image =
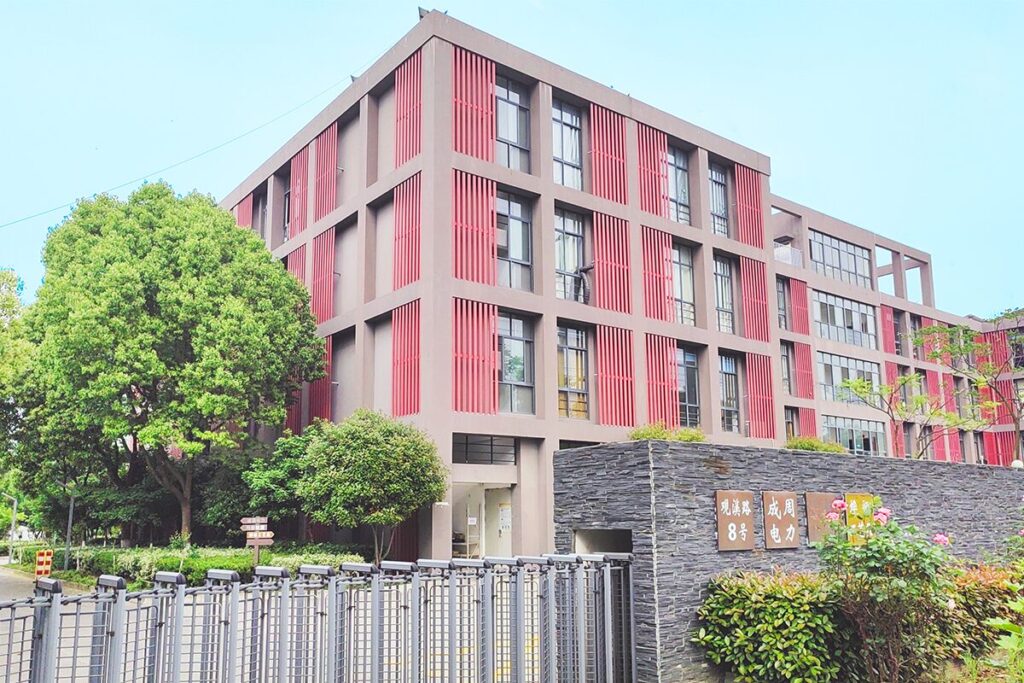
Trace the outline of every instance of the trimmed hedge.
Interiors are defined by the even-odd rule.
[[[652,440],[657,440],[687,442],[706,442],[706,436],[699,428],[679,427],[671,429],[659,422],[634,428],[628,435],[628,439],[633,441]]]
[[[825,442],[816,437],[793,437],[788,440],[785,446],[786,449],[818,452],[839,453],[846,454],[848,449],[837,443]]]

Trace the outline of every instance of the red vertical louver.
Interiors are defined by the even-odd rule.
[[[301,418],[301,390],[296,390],[292,396],[292,403],[288,404],[286,415],[285,428],[289,430],[294,434],[300,434],[302,429]]]
[[[990,353],[986,354],[988,362],[995,366],[996,369],[1008,369],[1009,356],[1010,350],[1006,331],[1002,330],[983,333],[981,341],[989,347]]]
[[[984,431],[983,436],[983,441],[986,463],[991,465],[1010,466],[1014,458],[1014,451],[1013,440],[1015,436],[1013,431],[1001,432]]]
[[[596,356],[597,363],[598,417],[599,424],[628,427],[635,425],[635,401],[633,357],[632,353],[633,337],[632,330],[598,324]]]
[[[1015,387],[1012,379],[1003,379],[995,381],[995,392],[993,392],[993,400],[997,402],[996,413],[996,424],[1008,425],[1013,423],[1012,411],[1010,405],[1010,401],[1014,400],[1015,395]]]
[[[668,218],[667,134],[643,124],[638,124],[639,179],[640,207],[642,211]]]
[[[415,300],[392,311],[392,415],[397,417],[419,413],[420,408],[420,300]]]
[[[741,242],[760,249],[764,249],[764,236],[765,232],[761,183],[761,174],[740,164],[735,164],[735,183],[737,207],[737,238]]]
[[[335,228],[333,227],[313,238],[312,250],[311,308],[318,324],[322,323],[333,317],[334,287],[335,235]]]
[[[453,302],[453,375],[452,380],[453,410],[460,412],[496,414],[497,410],[498,392],[497,306],[490,304],[456,298]]]
[[[397,68],[395,74],[396,111],[395,130],[395,167],[397,168],[420,153],[421,147],[422,91],[422,58],[421,51],[417,51]]]
[[[642,233],[644,302],[645,314],[653,319],[671,322],[675,319],[672,277],[672,242],[670,234],[644,226]]]
[[[811,346],[805,343],[793,342],[795,374],[795,396],[799,398],[810,399],[814,398],[814,382],[812,352]]]
[[[495,106],[495,84],[496,76],[494,62],[455,46],[453,59],[453,143],[455,151],[488,161],[494,161],[496,133]]]
[[[302,148],[290,161],[290,209],[289,214],[290,238],[299,234],[306,228],[307,216],[308,170],[309,146]]]
[[[770,356],[747,352],[746,359],[747,401],[749,425],[749,436],[755,438],[774,439],[776,435],[773,390],[773,381]]]
[[[769,314],[767,300],[767,284],[764,263],[747,257],[740,257],[740,285],[742,296],[743,326],[744,338],[767,342],[770,334],[769,323]]]
[[[394,210],[395,220],[393,254],[393,289],[397,290],[420,279],[421,211],[421,189],[420,174],[416,174],[397,186],[394,193]]]
[[[896,389],[899,379],[899,370],[897,365],[893,362],[885,361],[883,365],[884,369],[885,383],[890,389],[888,396],[885,397],[889,403],[891,408],[894,408],[899,396],[899,392]],[[905,446],[902,437],[902,421],[890,420],[890,437],[892,441],[892,453],[898,457],[906,457]]]
[[[952,374],[946,373],[941,376],[944,401],[944,410],[948,413],[955,414],[957,413],[955,380]],[[960,446],[958,429],[948,428],[946,430],[948,454],[950,462],[961,462],[963,458]]]
[[[884,361],[885,384],[889,386],[891,390],[895,390],[899,377],[899,372],[898,367],[894,362]],[[894,394],[899,392],[892,391]]]
[[[235,208],[235,213],[237,225],[241,227],[248,228],[252,228],[253,197],[251,193],[244,197]]]
[[[306,264],[305,253],[306,249],[304,244],[286,256],[286,270],[304,286],[306,285],[305,276]],[[301,391],[297,390],[293,396],[293,402],[288,406],[285,426],[295,434],[300,433],[302,427],[301,420]]]
[[[818,437],[817,427],[816,411],[812,408],[802,407],[798,409],[799,435],[806,437]]]
[[[594,302],[597,307],[629,314],[631,308],[631,294],[629,264],[629,226],[627,220],[595,212],[593,216],[594,258]]]
[[[676,370],[676,342],[673,338],[652,334],[646,334],[646,359],[648,423],[661,423],[670,428],[678,427],[680,423],[679,407],[678,378]]]
[[[453,173],[453,259],[454,277],[479,283],[493,285],[496,280],[496,229],[497,219],[495,206],[496,194],[496,182],[456,170]]]
[[[903,423],[899,421],[890,421],[890,428],[891,450],[893,455],[900,458],[905,458],[907,454],[903,437]]]
[[[808,294],[806,281],[790,278],[789,285],[791,315],[790,326],[792,332],[800,334],[810,334],[810,323],[808,305]]]
[[[331,337],[326,337],[325,342],[325,350],[324,354],[325,364],[325,376],[310,383],[309,399],[310,421],[318,418],[330,421],[332,417],[332,367],[333,345]]]
[[[883,304],[880,308],[881,314],[881,325],[882,349],[885,353],[896,354],[895,335],[894,310],[889,306]]]
[[[931,355],[936,349],[936,346],[930,334],[924,341],[922,348],[926,360],[932,360]],[[933,326],[935,321],[932,318],[921,316],[921,329],[924,330]]]
[[[337,201],[338,132],[337,122],[334,122],[316,138],[316,172],[314,188],[314,220],[318,221],[335,209]]]
[[[590,104],[590,141],[592,184],[593,194],[625,205],[628,200],[625,131],[625,118],[621,115],[594,104]]]
[[[938,372],[931,370],[925,370],[925,387],[929,397],[931,404],[940,408],[943,404],[939,376]]]

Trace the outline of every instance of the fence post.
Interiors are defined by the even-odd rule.
[[[421,645],[420,641],[421,627],[421,576],[418,568],[414,563],[411,569],[412,573],[410,591],[410,674],[409,679],[410,683],[421,683]]]
[[[220,668],[224,681],[234,683],[238,664],[236,654],[238,644],[239,614],[239,590],[240,576],[236,571],[212,569],[208,571],[206,577],[206,586],[228,585],[227,610],[222,617],[223,635],[221,639],[224,645]]]
[[[556,622],[557,618],[556,589],[556,575],[557,569],[549,560],[549,564],[543,565],[544,571],[543,584],[546,588],[547,604],[541,607],[547,611],[547,618],[545,626],[545,632],[541,638],[546,641],[546,652],[548,656],[547,682],[552,683],[557,683],[558,660]]]
[[[38,578],[35,584],[35,597],[49,599],[45,604],[37,606],[34,613],[30,679],[31,683],[54,683],[56,679],[56,671],[62,595],[62,584],[59,580],[48,578]]]
[[[164,641],[167,645],[163,648],[157,647],[157,658],[162,651],[167,657],[164,669],[169,680],[174,681],[181,680],[183,622],[184,618],[185,577],[182,573],[161,571],[156,573],[154,583],[156,588],[170,588],[173,592],[173,597],[171,601],[173,611],[170,619],[164,618]]]
[[[576,555],[575,564],[572,568],[575,611],[574,619],[576,627],[575,631],[576,639],[578,679],[579,683],[587,683],[587,654],[586,583],[585,568],[580,557]]]
[[[326,669],[326,683],[335,683],[339,680],[338,669],[339,632],[342,627],[339,614],[338,601],[338,591],[340,579],[333,570],[328,576],[326,588],[328,592],[326,606],[326,654],[327,658]]]
[[[305,681],[309,673],[304,671],[304,659],[308,653],[312,657],[311,670],[314,680],[319,681],[323,678],[333,683],[330,662],[336,650],[331,644],[334,625],[332,619],[335,612],[332,606],[332,592],[336,571],[331,567],[323,565],[300,565],[298,572],[298,577],[302,585],[299,590],[305,591],[303,604],[304,610],[301,615],[297,613],[294,621],[296,629],[293,639],[294,658],[296,663],[295,679]],[[321,610],[319,601],[313,599],[315,595],[308,586],[313,582],[319,582],[319,590],[328,591]]]
[[[490,591],[487,584],[490,578],[490,572],[484,560],[478,559],[460,559],[452,559],[452,580],[451,587],[454,591],[456,602],[458,601],[458,587],[464,574],[461,570],[472,570],[471,576],[477,589],[475,603],[464,604],[460,602],[456,608],[465,613],[471,609],[475,611],[476,625],[475,642],[478,656],[477,679],[482,682],[488,681],[493,669],[493,649],[488,646],[486,629],[490,619],[488,612]],[[458,621],[453,612],[452,617],[453,630]]]
[[[370,677],[371,683],[381,683],[381,657],[383,630],[382,578],[378,567],[373,567],[371,578],[371,617],[370,621],[371,635],[371,660]]]
[[[604,654],[605,680],[614,681],[614,656],[612,596],[612,569],[610,561],[605,560],[602,565],[602,603],[604,615]],[[625,643],[621,643],[620,647],[625,647]]]
[[[113,592],[113,599],[107,614],[108,619],[105,636],[109,638],[105,660],[106,669],[104,679],[106,683],[121,683],[123,676],[124,641],[125,635],[125,601],[126,583],[123,578],[109,575],[102,575],[97,582],[98,589],[107,589]]]

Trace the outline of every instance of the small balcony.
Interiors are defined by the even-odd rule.
[[[788,244],[780,244],[776,243],[774,247],[774,259],[779,262],[785,263],[795,267],[802,268],[804,264],[803,255],[800,250]]]

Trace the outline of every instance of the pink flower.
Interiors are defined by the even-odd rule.
[[[948,536],[941,533],[937,533],[932,537],[932,541],[936,544],[942,546],[947,546],[950,544],[950,540]]]
[[[839,521],[840,516],[837,512],[831,511],[826,513],[825,517],[828,521],[833,522]]]
[[[889,520],[889,515],[882,512],[881,508],[880,510],[875,512],[873,516],[874,521],[882,525],[886,524]]]
[[[833,501],[831,506],[833,511],[837,512],[841,512],[846,510],[847,506],[846,501],[841,499],[837,499]]]
[[[1022,529],[1018,531],[1018,536],[1020,536],[1024,537],[1024,529]]]
[[[888,517],[892,517],[892,513],[890,509],[886,507],[881,507],[876,510],[876,514],[882,514]]]

